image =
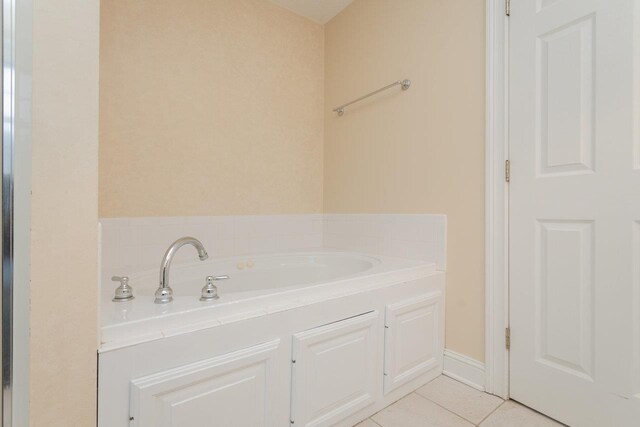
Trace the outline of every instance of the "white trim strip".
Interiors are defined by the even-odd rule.
[[[484,384],[487,392],[505,398],[509,396],[509,359],[505,344],[505,329],[508,325],[508,303],[508,213],[507,209],[508,187],[505,181],[505,161],[508,157],[508,104],[508,20],[504,13],[504,0],[486,0],[487,20],[486,47],[487,51],[486,112],[486,193],[485,263],[485,350],[486,378]]]
[[[447,376],[474,388],[481,391],[485,391],[485,367],[483,363],[469,357],[445,348],[443,360],[443,375]]]

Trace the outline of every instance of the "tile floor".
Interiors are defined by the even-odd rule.
[[[557,427],[563,425],[513,401],[505,401],[495,396],[484,393],[445,376],[441,376],[382,410],[355,427],[470,427],[474,426],[489,427]]]

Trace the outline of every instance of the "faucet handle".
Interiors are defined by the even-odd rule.
[[[114,298],[111,300],[114,302],[120,302],[129,301],[134,299],[132,287],[129,284],[129,277],[125,276],[114,276],[110,279],[113,281],[119,281],[120,285],[116,288]]]
[[[220,276],[207,276],[205,285],[202,289],[201,294],[200,301],[209,301],[219,299],[218,291],[216,286],[214,284],[215,281],[225,280],[229,279],[229,275],[222,275]]]

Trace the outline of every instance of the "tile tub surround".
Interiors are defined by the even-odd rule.
[[[328,248],[377,254],[385,256],[435,262],[439,270],[446,271],[446,233],[447,221],[445,215],[422,214],[325,214],[323,224],[323,247]]]
[[[111,275],[126,275],[159,267],[163,255],[171,243],[181,237],[189,235],[200,239],[211,257],[228,257],[246,254],[262,254],[326,248],[370,253],[387,256],[435,262],[439,270],[446,270],[446,216],[425,214],[409,215],[397,214],[302,214],[295,215],[222,216],[133,218],[104,218],[100,220],[101,279],[112,292]],[[174,259],[176,264],[192,261],[196,259],[195,251],[188,247],[179,251]]]
[[[183,236],[193,236],[201,241],[211,257],[219,258],[245,254],[260,254],[322,248],[322,214],[305,215],[238,216],[182,217],[134,218],[115,218],[101,219],[101,257],[103,273],[125,275],[158,267],[165,252],[172,242]],[[176,263],[192,261],[197,259],[196,252],[187,247],[177,252],[175,259]]]

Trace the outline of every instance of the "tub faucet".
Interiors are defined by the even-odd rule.
[[[183,237],[172,243],[166,252],[162,260],[160,272],[159,287],[155,293],[155,303],[160,304],[171,302],[173,299],[173,292],[169,284],[169,274],[172,261],[178,249],[185,245],[189,244],[195,247],[198,252],[199,259],[203,261],[207,259],[208,255],[204,247],[200,241],[192,237]]]

